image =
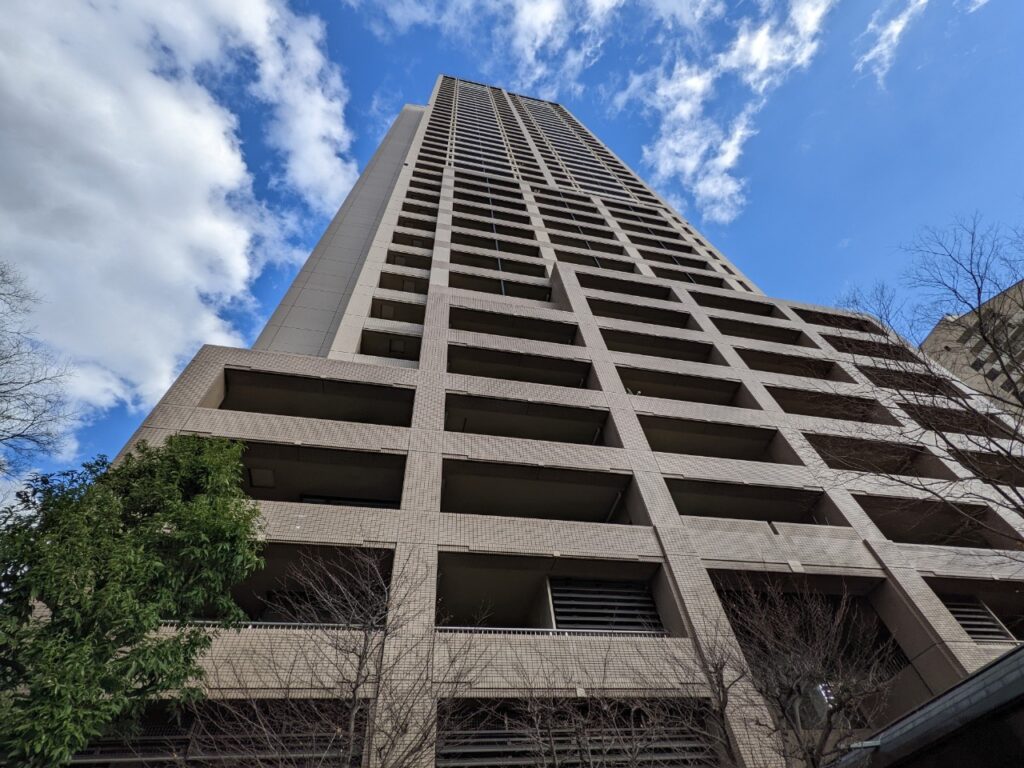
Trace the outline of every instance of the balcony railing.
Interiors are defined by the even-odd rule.
[[[668,633],[664,630],[626,630],[535,628],[484,627],[466,626],[455,626],[445,625],[436,627],[437,631],[443,633],[470,633],[477,634],[500,635],[563,636],[602,636],[667,637]]]

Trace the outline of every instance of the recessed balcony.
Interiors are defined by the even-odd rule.
[[[899,422],[876,400],[845,395],[828,392],[793,389],[770,386],[766,388],[785,413],[823,418],[868,423],[898,426]]]
[[[260,626],[285,628],[322,626],[358,628],[383,626],[387,611],[387,590],[393,570],[393,552],[387,549],[320,545],[303,545],[273,542],[263,552],[264,566],[232,589],[232,596],[253,623]]]
[[[822,490],[670,478],[666,481],[679,515],[686,516],[794,524],[845,526],[849,525],[836,506]]]
[[[549,301],[551,297],[551,290],[549,286],[522,282],[506,279],[500,279],[466,274],[458,272],[449,272],[449,287],[484,293],[541,301]]]
[[[903,370],[897,367],[891,368],[857,365],[858,369],[869,381],[877,386],[885,388],[941,396],[957,396],[960,392],[951,381],[928,373]]]
[[[918,362],[917,358],[907,347],[900,345],[851,337],[831,335],[823,335],[824,339],[837,351],[857,356],[880,358],[904,362]]]
[[[736,352],[747,366],[753,370],[839,382],[852,383],[853,379],[834,361],[816,358],[783,354],[759,350],[736,348]]]
[[[607,347],[611,351],[708,364],[725,365],[725,360],[712,344],[693,340],[651,335],[613,329],[602,328],[601,333]]]
[[[834,469],[857,471],[885,475],[900,475],[953,481],[957,476],[927,449],[921,446],[824,434],[804,434],[806,438],[828,466]]]
[[[573,521],[593,523],[642,524],[646,518],[645,510],[629,474],[525,465],[448,459],[443,462],[441,510],[447,513]]]
[[[578,272],[577,276],[580,286],[586,289],[598,290],[660,300],[673,301],[677,300],[671,289],[663,285],[618,279],[589,273]]]
[[[679,329],[700,330],[699,326],[689,314],[645,305],[623,303],[592,298],[588,298],[588,304],[593,314],[597,316],[675,328]]]
[[[725,279],[705,272],[696,272],[687,270],[661,267],[652,267],[653,273],[659,277],[673,281],[695,285],[701,285],[709,287],[722,288],[726,288],[727,284]]]
[[[469,554],[441,552],[438,557],[437,616],[438,630],[445,631],[545,635],[650,636],[683,635],[682,625],[660,566],[655,563]]]
[[[429,288],[429,282],[426,278],[415,277],[389,272],[382,272],[379,281],[379,287],[389,290],[401,291],[426,295]]]
[[[589,362],[471,347],[448,345],[448,372],[474,376],[536,383],[575,388],[598,388]]]
[[[794,307],[793,311],[806,322],[810,324],[874,334],[884,335],[884,331],[875,323],[865,318],[857,316],[844,315]]]
[[[766,317],[785,317],[776,305],[764,302],[754,301],[732,296],[690,291],[690,295],[697,304],[704,307]]]
[[[652,450],[659,452],[796,465],[803,464],[796,454],[776,429],[682,419],[678,419],[641,415],[640,422]]]
[[[938,407],[919,403],[901,403],[900,407],[923,429],[937,432],[978,436],[988,439],[1012,439],[1014,435],[1007,426],[1000,421],[997,415],[959,409]]]
[[[1002,644],[1008,646],[1018,645],[1024,641],[1024,587],[1018,582],[996,582],[989,580],[981,580],[942,578],[928,578],[928,583],[953,617],[971,639],[980,644]]]
[[[244,476],[243,488],[249,496],[260,500],[330,505],[393,508],[400,506],[404,477],[406,456],[387,453],[343,450],[271,443],[249,442],[243,454]]]
[[[910,544],[997,549],[1024,549],[1020,535],[989,507],[972,503],[957,503],[924,498],[904,498],[855,494],[854,499],[886,537],[893,541]]]
[[[810,348],[818,347],[808,336],[798,329],[790,327],[759,324],[719,317],[711,317],[711,321],[723,335],[749,339],[778,344],[798,346]]]
[[[608,445],[616,443],[608,411],[524,401],[472,396],[448,393],[445,405],[445,431],[593,445]]]
[[[553,343],[573,345],[578,343],[578,327],[573,323],[540,319],[526,316],[510,315],[493,312],[456,307],[452,307],[449,316],[449,327],[455,330],[488,334]]]
[[[241,411],[320,419],[402,426],[410,426],[415,393],[413,389],[248,370],[226,368],[224,374],[224,396],[219,406],[223,410]]]
[[[619,367],[618,373],[629,394],[640,396],[655,397],[683,401],[755,409],[759,409],[759,405],[744,385],[740,382],[659,371]]]
[[[388,357],[397,359],[415,361],[419,359],[422,340],[419,336],[415,336],[365,329],[362,334],[359,350],[361,354],[379,357]]]
[[[375,298],[371,301],[370,317],[407,323],[423,325],[425,316],[425,305],[421,303],[413,303],[381,298]]]

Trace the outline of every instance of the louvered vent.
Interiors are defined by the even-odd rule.
[[[687,729],[669,729],[644,744],[623,743],[623,733],[590,728],[584,735],[571,730],[545,730],[542,735],[499,729],[451,732],[436,749],[436,768],[480,768],[552,766],[566,766],[599,765],[603,768],[638,768],[642,766],[682,768],[711,768],[717,764],[709,744]]]
[[[642,582],[608,581],[565,579],[550,579],[550,586],[556,629],[634,632],[638,631],[663,632],[663,628],[649,584]]]
[[[946,595],[941,598],[946,607],[971,638],[979,642],[1015,642],[1014,637],[995,614],[979,599],[973,596]]]

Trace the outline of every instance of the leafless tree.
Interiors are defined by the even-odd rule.
[[[823,440],[816,448],[836,468],[872,472],[891,484],[911,491],[911,496],[933,499],[960,518],[958,525],[946,526],[938,544],[984,539],[986,546],[1002,550],[1024,550],[1024,538],[1015,527],[985,511],[994,506],[1010,512],[1012,520],[1024,515],[1024,288],[1024,232],[987,225],[977,216],[958,219],[947,229],[927,229],[905,249],[914,260],[906,278],[906,300],[898,300],[895,289],[882,285],[852,293],[845,302],[846,307],[877,319],[885,336],[854,351],[857,366],[872,382],[888,391],[897,419],[878,430],[892,444],[872,452],[853,442]],[[977,355],[975,366],[992,372],[988,377],[959,369],[973,388],[963,386],[949,369],[958,367],[956,349],[966,345]],[[934,453],[952,458],[965,472],[952,473],[921,452],[901,451],[899,446],[928,445]],[[931,355],[910,351],[936,327],[933,339],[948,339],[951,343],[930,344]],[[863,426],[851,427],[863,437]]]
[[[883,630],[879,618],[869,607],[844,590],[830,596],[811,589],[805,581],[797,580],[787,587],[780,581],[768,579],[758,583],[743,579],[725,594],[724,605],[748,666],[753,689],[766,702],[770,718],[753,722],[778,749],[786,767],[823,768],[877,721],[886,706],[893,676],[907,663],[895,641]]]
[[[67,373],[35,336],[29,323],[30,315],[40,298],[29,289],[20,273],[10,263],[0,262],[0,476],[12,476],[23,470],[34,456],[54,450],[60,442],[62,427],[66,424],[68,413],[62,387]]]
[[[697,642],[697,654],[676,651],[656,667],[649,665],[660,684],[688,694],[695,680],[705,680],[700,717],[690,717],[686,725],[690,733],[711,747],[720,768],[766,768],[773,766],[816,768],[826,766],[878,721],[887,703],[894,675],[906,661],[896,643],[885,633],[876,615],[854,595],[841,590],[835,594],[818,593],[805,582],[750,578],[736,575],[721,592],[726,616],[703,627]],[[738,734],[758,745],[742,753],[737,742]]]
[[[735,578],[722,593],[727,615],[717,630],[704,627],[695,654],[691,645],[665,638],[640,649],[631,638],[609,637],[601,662],[590,653],[581,668],[567,674],[564,663],[521,649],[500,688],[511,693],[489,699],[468,699],[453,705],[464,731],[443,733],[440,754],[456,756],[450,761],[439,760],[438,766],[462,766],[465,760],[500,757],[538,768],[666,768],[683,764],[721,768],[823,768],[874,725],[885,708],[894,675],[906,661],[869,607],[849,593],[820,594],[805,583]],[[736,728],[759,747],[740,751]]]
[[[303,554],[282,581],[281,588],[267,597],[264,618],[276,625],[269,629],[247,629],[253,640],[237,647],[245,649],[244,657],[222,660],[211,684],[211,697],[192,709],[191,763],[278,767],[372,765],[381,768],[406,768],[433,763],[437,724],[436,700],[461,696],[483,664],[470,635],[455,638],[436,654],[432,611],[425,612],[413,595],[426,570],[410,558],[394,560],[381,550],[351,549],[342,557]]]
[[[680,691],[625,684],[629,678],[640,681],[641,664],[629,672],[622,662],[637,650],[629,638],[610,638],[601,656],[588,655],[584,670],[568,673],[561,663],[527,651],[514,657],[501,689],[515,691],[515,695],[447,702],[464,729],[443,732],[438,767],[461,766],[474,759],[506,760],[537,768],[661,768],[683,765],[718,766],[712,749],[700,736],[706,709],[704,702],[692,695],[682,695]]]

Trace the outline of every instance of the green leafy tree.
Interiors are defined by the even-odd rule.
[[[227,440],[178,435],[157,448],[142,444],[115,466],[102,457],[76,470],[31,478],[15,504],[0,513],[0,754],[18,765],[47,766],[65,764],[75,752],[117,723],[130,722],[156,697],[187,699],[199,696],[200,656],[211,644],[210,628],[193,622],[201,618],[229,626],[243,617],[229,590],[261,565],[258,508],[241,490],[242,445]]]

